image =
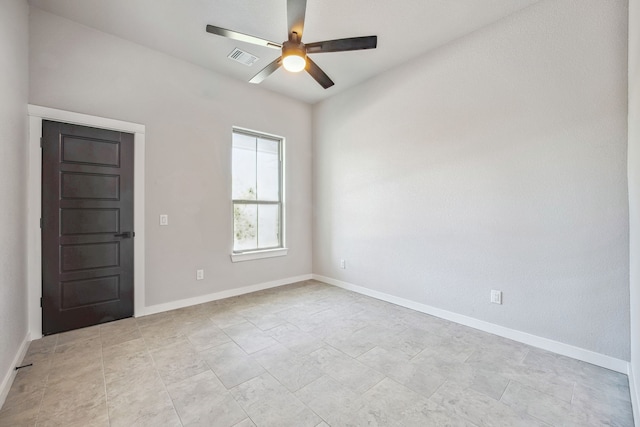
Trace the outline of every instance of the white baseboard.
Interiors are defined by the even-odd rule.
[[[27,333],[16,353],[12,362],[9,368],[9,371],[5,373],[4,377],[0,385],[0,409],[3,406],[7,397],[14,380],[16,373],[15,367],[20,365],[26,354],[30,341],[30,337],[29,333]]]
[[[622,373],[628,374],[630,364],[626,361],[560,342],[530,334],[470,317],[395,296],[324,276],[314,274],[313,278],[320,281],[378,299],[454,322],[496,335],[556,353]]]
[[[633,412],[634,422],[636,426],[640,426],[640,397],[638,387],[640,384],[636,383],[632,364],[629,364],[628,377],[629,378],[630,394]]]
[[[145,307],[143,315],[149,315],[195,305],[254,292],[262,290],[286,285],[312,279],[312,274],[297,276],[263,283],[222,291],[201,296],[164,303]]]

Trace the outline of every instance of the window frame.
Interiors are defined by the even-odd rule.
[[[287,255],[288,251],[286,244],[285,207],[285,138],[281,136],[235,126],[232,127],[231,162],[231,203],[232,221],[231,234],[232,238],[231,243],[231,258],[232,262],[244,261],[257,259],[274,257]],[[277,142],[279,158],[278,165],[278,201],[258,200],[256,195],[256,200],[236,199],[233,198],[233,141],[235,133],[251,137],[266,139]],[[279,223],[278,227],[279,239],[278,245],[269,247],[241,250],[235,250],[235,224],[234,213],[236,205],[255,205],[258,207],[262,205],[273,206],[278,206]]]

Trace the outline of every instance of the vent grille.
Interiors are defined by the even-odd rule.
[[[252,66],[255,62],[259,60],[259,58],[247,52],[241,50],[236,47],[227,57],[231,59],[247,66]]]

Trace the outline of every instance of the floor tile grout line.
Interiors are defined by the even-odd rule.
[[[164,379],[163,379],[158,370],[157,365],[150,348],[144,339],[145,346],[148,354],[151,358],[153,365],[154,370],[159,379],[163,386],[165,392],[171,403],[173,409],[181,425],[185,425],[184,424],[176,407],[172,397],[168,390],[167,386]]]
[[[109,410],[109,397],[107,391],[107,385],[105,369],[104,354],[104,347],[102,344],[102,329],[99,329],[101,344],[101,359],[102,363],[101,363],[103,382],[105,397],[105,407],[107,418],[109,425],[111,425]]]

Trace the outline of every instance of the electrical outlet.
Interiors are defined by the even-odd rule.
[[[491,290],[491,303],[498,304],[502,304],[502,292],[497,290]]]
[[[204,270],[202,269],[198,269],[196,272],[196,280],[203,280],[204,278]]]
[[[166,214],[161,214],[159,217],[159,222],[160,226],[168,226],[168,215]]]
[[[340,268],[342,269],[346,269],[346,261],[343,259],[341,259],[340,262]]]

